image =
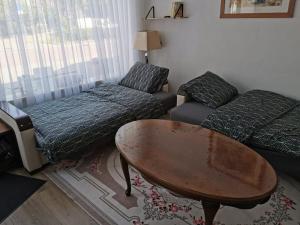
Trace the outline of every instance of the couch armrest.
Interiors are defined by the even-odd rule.
[[[29,116],[24,112],[8,102],[5,101],[1,101],[0,104],[0,110],[4,113],[8,115],[11,119],[15,120],[16,124],[17,124],[20,131],[21,131],[27,130],[33,128],[33,125],[31,120]]]
[[[177,95],[177,106],[179,106],[189,101],[189,98],[187,96],[181,95]]]
[[[32,122],[29,116],[21,110],[15,106],[7,102],[3,101],[0,104],[0,118],[8,125],[12,128],[15,134],[17,141],[19,149],[20,154],[22,159],[23,165],[27,171],[31,172],[41,168],[44,162],[40,154],[36,149],[36,146],[34,130]]]
[[[169,84],[167,83],[163,85],[162,90],[164,92],[168,93],[169,91]]]

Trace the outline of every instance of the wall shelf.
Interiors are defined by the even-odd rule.
[[[144,19],[146,20],[144,21],[151,20],[175,20],[186,19],[189,17],[183,16],[184,14],[184,4],[182,3],[177,10],[174,17],[173,16],[157,17],[155,15],[155,6],[152,6],[148,12]],[[152,14],[152,17],[149,17],[150,14]]]
[[[156,18],[149,18],[145,19],[145,21],[149,21],[160,20],[178,20],[187,19],[190,17],[175,17],[177,18],[169,17],[160,17]]]

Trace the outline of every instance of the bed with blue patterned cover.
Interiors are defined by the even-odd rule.
[[[166,113],[161,103],[154,95],[115,84],[100,84],[98,87],[73,96],[51,101],[21,109],[30,116],[34,127],[38,148],[46,156],[49,161],[54,162],[64,159],[74,153],[79,152],[87,146],[97,140],[112,138],[119,127],[129,122],[141,119],[158,118]]]
[[[255,150],[268,160],[275,168],[300,180],[300,108],[299,101],[285,97],[275,93],[261,90],[254,90],[248,92],[229,103],[220,107],[214,112],[210,114],[202,124],[202,126],[215,130],[239,141],[249,146]]]
[[[88,149],[89,145],[96,142],[103,143],[113,139],[116,132],[122,125],[135,120],[158,118],[165,114],[176,105],[176,95],[168,93],[168,86],[167,81],[169,69],[145,63],[136,62],[122,80],[117,83],[109,83],[95,82],[96,88],[90,89],[73,96],[52,100],[20,109],[9,102],[5,101],[0,101],[0,118],[14,130],[23,164],[24,168],[31,172],[43,167],[41,166],[48,162],[56,162],[62,159],[73,158],[73,156],[80,156],[83,151]]]
[[[171,119],[200,125],[209,129],[215,130],[241,142],[247,145],[255,150],[264,157],[278,170],[291,175],[296,178],[300,179],[300,102],[269,91],[257,90],[253,90],[239,96],[228,103],[216,109],[212,109],[200,103],[196,102],[191,99],[187,99],[186,93],[180,93],[179,100],[185,98],[181,105],[171,111]]]
[[[215,130],[241,142],[258,148],[268,149],[275,152],[280,152],[295,157],[300,158],[300,109],[299,102],[297,101],[272,92],[260,90],[254,90],[246,93],[229,103],[220,107],[214,112],[210,114],[202,124],[202,126],[210,129]]]

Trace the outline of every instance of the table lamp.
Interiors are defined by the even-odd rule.
[[[158,31],[142,31],[137,33],[134,45],[134,48],[138,50],[146,52],[145,53],[145,60],[147,64],[149,63],[148,56],[148,52],[152,50],[159,49],[161,49],[162,46],[160,36]]]

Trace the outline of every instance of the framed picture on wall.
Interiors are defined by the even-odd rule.
[[[296,0],[221,0],[221,13],[220,17],[223,18],[286,18],[293,17]]]

